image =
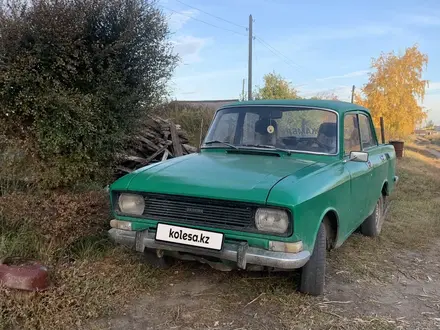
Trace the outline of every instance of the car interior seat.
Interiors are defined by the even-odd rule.
[[[336,151],[337,145],[337,123],[325,122],[320,125],[318,132],[317,139],[319,143],[323,146],[327,148],[326,152],[333,153],[337,152]]]

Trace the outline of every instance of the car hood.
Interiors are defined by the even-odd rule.
[[[121,182],[125,187],[113,187],[113,189],[127,189],[133,191],[174,194],[180,194],[217,199],[224,199],[260,203],[265,203],[272,187],[278,182],[287,176],[294,174],[302,169],[314,164],[316,162],[296,159],[291,156],[286,156],[235,154],[230,154],[215,152],[202,152],[204,153],[184,156],[153,165],[135,172],[129,180],[125,179]]]

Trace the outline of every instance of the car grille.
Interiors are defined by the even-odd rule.
[[[161,221],[168,221],[179,222],[183,224],[206,225],[218,228],[249,229],[253,228],[255,210],[254,206],[244,203],[234,202],[193,197],[159,194],[147,194],[145,197],[145,209],[143,216],[149,219]]]

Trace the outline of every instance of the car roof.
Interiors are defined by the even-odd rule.
[[[278,106],[307,107],[313,107],[329,109],[333,110],[341,114],[351,110],[361,110],[370,113],[368,109],[359,105],[353,103],[340,101],[330,100],[301,99],[286,99],[280,100],[259,100],[245,101],[230,103],[220,107],[220,109],[232,107],[253,106]]]

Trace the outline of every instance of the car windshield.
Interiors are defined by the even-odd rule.
[[[203,147],[238,147],[286,150],[296,152],[332,154],[336,154],[338,150],[337,131],[337,116],[335,112],[328,110],[306,108],[263,106],[242,106],[222,109],[218,111],[204,141]]]

